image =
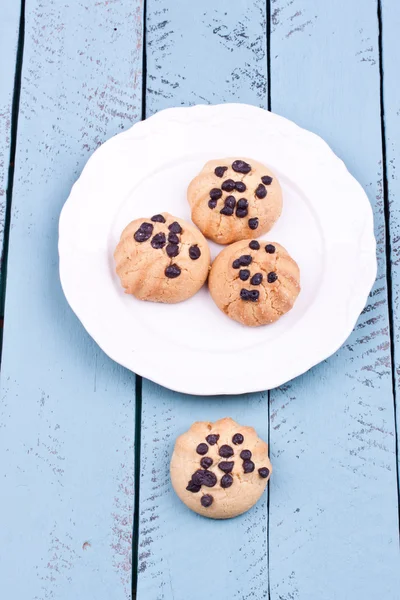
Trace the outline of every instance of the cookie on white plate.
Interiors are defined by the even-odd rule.
[[[242,426],[230,418],[225,418],[213,423],[207,422],[195,422],[189,430],[177,438],[170,466],[171,481],[177,495],[190,509],[204,516],[216,519],[227,519],[242,514],[251,508],[259,499],[264,491],[272,471],[272,467],[268,457],[268,445],[260,438],[252,427]]]

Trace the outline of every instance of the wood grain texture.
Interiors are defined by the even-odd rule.
[[[240,423],[255,426],[260,436],[268,440],[268,393],[242,397],[210,398],[194,398],[175,393],[143,380],[142,431],[140,497],[140,524],[138,582],[138,600],[188,600],[201,600],[207,595],[223,598],[268,598],[267,513],[267,494],[253,511],[230,521],[216,522],[202,518],[186,509],[173,492],[169,478],[169,462],[176,436],[188,429],[194,420],[214,420],[229,415]],[[243,0],[233,3],[228,1],[191,3],[189,7],[184,1],[148,0],[147,35],[147,82],[146,103],[148,115],[165,107],[205,103],[240,101],[266,107],[266,2]]]
[[[382,36],[383,100],[386,161],[387,190],[389,205],[390,244],[391,275],[392,279],[392,308],[394,336],[394,350],[397,408],[398,463],[400,469],[400,409],[399,405],[400,397],[400,171],[400,100],[399,77],[398,78],[400,51],[398,33],[400,29],[400,4],[389,0],[381,0]]]
[[[59,285],[57,251],[57,229],[60,210],[88,157],[103,141],[141,117],[142,5],[140,1],[26,0],[26,28],[7,282],[0,418],[0,445],[2,484],[0,539],[2,593],[5,597],[32,600],[80,598],[102,600],[123,600],[131,597],[131,547],[133,500],[133,454],[135,376],[112,363],[88,337],[67,305]]]
[[[12,108],[17,51],[20,11],[20,7],[19,3],[13,0],[9,0],[1,5],[0,32],[0,56],[3,58],[0,61],[0,252],[2,255],[3,247],[4,230],[6,207],[6,193],[8,185],[8,173],[10,157]],[[0,269],[2,265],[2,258],[1,256]]]
[[[398,538],[394,407],[393,402],[386,274],[382,152],[380,121],[380,84],[377,5],[375,0],[327,3],[316,0],[272,0],[271,73],[272,109],[323,136],[363,185],[374,208],[379,267],[379,274],[368,303],[351,337],[337,354],[302,377],[271,393],[271,419],[270,442],[275,474],[270,487],[270,579],[272,600],[330,600],[337,598],[396,600],[399,596]]]

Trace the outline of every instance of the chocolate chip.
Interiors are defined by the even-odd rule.
[[[197,447],[196,450],[197,453],[201,455],[203,455],[207,454],[208,450],[208,445],[204,443],[200,443]]]
[[[229,207],[230,206],[226,206],[222,209],[221,209],[220,213],[226,216],[232,216],[234,212],[234,209]]]
[[[239,269],[241,265],[239,259],[235,259],[232,264],[232,267],[235,269]]]
[[[179,246],[175,244],[168,244],[166,248],[166,252],[169,257],[172,258],[176,257],[179,253]]]
[[[245,460],[243,463],[243,467],[244,473],[249,473],[253,472],[255,468],[255,464],[250,460]]]
[[[238,258],[240,266],[247,266],[251,264],[252,263],[252,259],[251,255],[243,255]]]
[[[250,281],[251,285],[260,285],[263,279],[263,275],[260,273],[256,273],[251,279]]]
[[[151,246],[156,249],[160,249],[164,247],[166,243],[166,239],[165,234],[162,232],[157,234],[152,238],[151,242]]]
[[[232,437],[232,442],[236,445],[242,444],[244,440],[243,434],[237,433]]]
[[[230,473],[232,470],[234,466],[234,461],[221,461],[218,465],[218,466],[222,471],[226,473]]]
[[[266,197],[267,193],[267,191],[264,185],[260,183],[256,189],[255,194],[258,197],[256,198],[262,199]]]
[[[216,484],[217,480],[216,475],[211,471],[198,469],[192,476],[192,480],[195,485],[204,485],[208,487],[212,487]]]
[[[254,250],[258,250],[260,249],[260,245],[258,241],[254,240],[249,243],[249,247]]]
[[[140,227],[139,230],[152,234],[154,226],[151,223],[143,222]]]
[[[258,300],[259,296],[259,291],[257,290],[250,290],[242,289],[240,292],[240,296],[242,300],[255,302]]]
[[[274,283],[278,278],[277,274],[274,272],[270,272],[267,277],[268,283]]]
[[[215,445],[220,437],[219,434],[210,434],[206,437],[206,441],[211,445]]]
[[[213,498],[212,495],[208,494],[206,494],[202,496],[201,501],[202,506],[207,508],[211,506],[213,502]]]
[[[246,450],[242,450],[242,452],[240,454],[240,458],[242,458],[244,460],[249,460],[251,458],[252,454],[250,450],[244,449]]]
[[[236,216],[239,218],[243,218],[247,216],[248,214],[248,209],[246,208],[237,208],[236,211]]]
[[[247,209],[248,207],[248,201],[244,198],[242,198],[238,200],[237,207],[240,209]]]
[[[262,183],[266,185],[270,185],[272,183],[273,179],[272,177],[268,176],[262,176],[261,179]]]
[[[151,221],[155,222],[164,223],[166,221],[162,214],[158,214],[151,217]]]
[[[179,239],[178,235],[176,233],[170,232],[168,236],[168,239],[169,243],[174,244],[178,244],[180,240]]]
[[[171,265],[166,267],[165,272],[166,277],[170,278],[174,278],[178,277],[181,273],[181,269],[175,264],[173,264]]]
[[[224,181],[221,186],[222,190],[228,192],[232,192],[235,188],[235,183],[232,179],[228,179]]]
[[[225,206],[231,208],[233,210],[236,204],[236,201],[234,197],[235,196],[230,195],[226,197],[225,202]]]
[[[246,186],[244,182],[240,181],[236,182],[235,183],[235,188],[238,192],[242,193],[246,190]]]
[[[195,493],[199,492],[201,488],[201,485],[199,485],[195,484],[192,480],[190,480],[187,485],[186,490],[191,491],[189,492]]]
[[[214,200],[218,200],[222,196],[222,192],[221,189],[217,188],[213,188],[210,192],[210,198]]]
[[[270,254],[276,253],[275,252],[276,249],[275,246],[271,244],[267,244],[265,247],[265,251]]]
[[[217,200],[213,200],[211,198],[208,202],[208,205],[210,209],[214,209],[215,208],[217,204]]]
[[[192,245],[189,249],[189,255],[192,260],[196,260],[201,256],[201,252],[199,247],[196,245]]]
[[[219,450],[219,455],[224,458],[228,458],[232,456],[234,453],[233,448],[228,445],[222,445],[220,449]]]
[[[227,488],[231,486],[233,482],[233,477],[229,474],[225,474],[221,479],[220,484],[222,488]]]
[[[228,168],[229,167],[223,166],[219,166],[215,168],[214,172],[216,176],[222,178],[225,172]]]
[[[247,269],[241,269],[239,272],[239,276],[240,280],[244,281],[248,280],[248,279],[250,275],[250,271]]]
[[[251,230],[254,230],[258,228],[259,222],[258,218],[252,218],[248,220],[248,225]]]
[[[136,241],[141,243],[148,240],[151,236],[153,231],[153,224],[144,222],[134,234],[134,238]]]
[[[209,457],[203,457],[200,462],[200,464],[204,469],[208,469],[213,463],[213,459]]]
[[[178,234],[182,233],[182,229],[178,222],[176,222],[176,221],[169,225],[168,229],[173,233]]]
[[[268,468],[264,467],[260,468],[258,470],[259,475],[263,478],[267,478],[268,477],[270,472]]]
[[[242,160],[237,160],[232,163],[232,168],[235,172],[239,172],[245,174],[249,173],[251,171],[251,167],[249,164]]]

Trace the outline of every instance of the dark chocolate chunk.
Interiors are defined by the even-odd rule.
[[[219,166],[215,168],[214,172],[216,176],[222,178],[225,172],[228,168],[229,167],[223,166]]]
[[[222,208],[220,212],[220,213],[226,216],[232,216],[234,212],[234,209],[229,207],[230,206],[224,206],[223,210]]]
[[[246,460],[244,461],[243,462],[243,467],[244,473],[249,473],[253,472],[255,468],[255,463],[250,460]]]
[[[182,233],[182,229],[178,222],[176,222],[176,221],[169,225],[168,229],[173,233],[178,234]]]
[[[228,192],[232,192],[235,188],[235,183],[232,179],[228,179],[224,181],[221,186],[222,190]]]
[[[158,214],[151,217],[151,221],[155,222],[164,223],[165,223],[165,219],[162,214]]]
[[[230,473],[232,470],[234,466],[234,461],[221,461],[218,465],[218,466],[222,471],[226,473]]]
[[[260,245],[258,241],[254,240],[249,243],[249,247],[254,250],[258,250],[260,249]]]
[[[251,459],[252,454],[250,450],[244,449],[246,450],[242,450],[240,454],[240,458],[242,458],[242,460],[247,460]]]
[[[241,255],[238,260],[241,266],[247,266],[251,264],[253,259],[252,259],[251,255]]]
[[[251,167],[249,164],[242,160],[237,160],[232,163],[232,168],[235,172],[239,172],[245,174],[249,173],[251,171]]]
[[[217,200],[210,199],[208,202],[208,205],[210,209],[214,209],[215,208],[217,204]]]
[[[186,490],[191,491],[189,492],[195,493],[199,492],[201,488],[201,485],[199,485],[195,484],[192,480],[190,480],[187,485]]]
[[[174,278],[178,277],[181,273],[181,269],[175,264],[173,264],[166,267],[165,272],[166,277],[170,278]]]
[[[270,254],[276,253],[275,252],[276,249],[275,246],[271,244],[267,244],[265,247],[265,251]]]
[[[258,228],[259,222],[258,218],[252,218],[248,220],[248,225],[251,230],[254,230]]]
[[[211,506],[213,502],[213,496],[209,494],[206,494],[201,497],[201,502],[202,506],[207,508]]]
[[[134,238],[136,241],[141,243],[147,241],[151,236],[153,231],[153,227],[155,227],[150,223],[143,222],[134,235]]]
[[[204,469],[208,469],[213,463],[213,459],[209,457],[206,456],[201,459],[200,464],[203,468]]]
[[[201,256],[201,252],[199,247],[196,245],[192,245],[189,249],[189,255],[192,260],[196,260]]]
[[[248,214],[248,209],[246,208],[237,208],[236,211],[236,216],[239,218],[243,218],[247,216]]]
[[[200,443],[197,447],[196,450],[197,453],[201,455],[203,455],[207,454],[208,450],[208,445],[204,443]]]
[[[250,290],[242,289],[240,292],[240,296],[242,300],[255,302],[258,300],[259,296],[259,291],[257,290]]]
[[[233,477],[229,474],[225,474],[221,479],[220,484],[222,488],[227,488],[231,486],[233,482]]]
[[[168,244],[166,248],[166,252],[169,257],[172,258],[176,257],[179,253],[179,246],[175,244]]]
[[[240,280],[244,281],[248,280],[248,279],[250,275],[250,271],[247,269],[241,269],[239,272],[239,276]]]
[[[248,203],[247,199],[243,198],[242,198],[238,200],[237,207],[240,209],[247,209],[248,207]]]
[[[232,264],[232,267],[235,269],[239,269],[241,265],[240,260],[241,259],[235,259]]]
[[[273,179],[272,177],[268,176],[264,176],[260,178],[262,179],[261,180],[264,185],[270,185],[272,183]]]
[[[236,182],[235,183],[235,188],[238,192],[242,193],[246,190],[246,186],[244,182],[240,181]]]
[[[263,478],[267,478],[268,477],[270,472],[268,468],[264,467],[260,468],[258,470],[259,475]]]
[[[277,274],[274,272],[270,272],[267,277],[268,283],[274,283],[278,278]]]
[[[236,445],[242,444],[244,440],[243,434],[237,433],[232,437],[232,442]]]
[[[212,487],[216,484],[217,480],[216,475],[212,471],[199,469],[192,476],[192,480],[194,484],[199,485],[204,485],[208,487]]]
[[[162,232],[157,234],[152,238],[151,242],[151,246],[156,249],[160,249],[164,247],[166,243],[166,239],[165,234]]]
[[[250,281],[251,285],[260,285],[263,279],[263,275],[260,273],[255,273],[257,274],[253,275]]]
[[[234,453],[233,448],[228,445],[222,445],[220,449],[219,450],[219,455],[224,458],[228,458],[232,456]]]
[[[255,194],[258,197],[256,198],[262,199],[266,197],[267,193],[267,191],[264,185],[260,183],[256,189]]]
[[[225,202],[225,206],[231,208],[233,210],[236,204],[236,201],[234,197],[235,196],[230,195],[226,197]]]
[[[172,244],[179,244],[179,240],[180,241],[178,236],[176,233],[170,232],[168,236],[168,242]]]
[[[211,445],[215,445],[220,437],[219,434],[210,434],[206,437],[206,441]]]
[[[222,197],[222,193],[221,189],[217,188],[213,188],[210,192],[210,198],[214,200],[216,199],[217,200]]]
[[[143,222],[140,227],[139,230],[152,234],[154,226],[151,223]]]

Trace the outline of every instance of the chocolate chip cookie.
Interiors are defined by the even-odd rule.
[[[281,214],[282,206],[282,194],[279,182],[275,174],[262,164],[252,159],[231,158],[208,161],[200,174],[191,181],[188,190],[188,199],[192,212],[192,219],[206,237],[220,244],[228,244],[242,239],[255,238],[269,231]]]
[[[161,213],[148,218],[135,219],[125,228],[114,254],[117,273],[126,292],[142,300],[167,303],[176,303],[188,299],[196,293],[206,281],[210,266],[210,252],[204,236],[192,225],[183,220],[166,213]]]
[[[177,439],[171,461],[170,469],[172,484],[179,498],[192,510],[202,515],[216,519],[225,519],[234,517],[247,511],[258,501],[263,492],[272,471],[272,467],[268,457],[268,445],[258,437],[256,432],[252,427],[242,426],[230,418],[224,418],[214,423],[206,422],[195,422],[189,430]]]
[[[230,245],[218,255],[212,266],[209,278],[209,290],[214,301],[221,310],[230,318],[248,326],[256,326],[269,324],[275,322],[292,308],[300,291],[300,273],[298,265],[283,247],[276,243],[246,239]]]

